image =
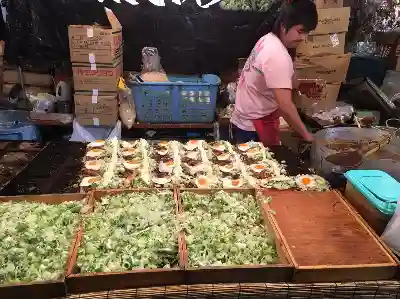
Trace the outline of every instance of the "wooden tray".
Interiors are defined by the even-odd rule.
[[[291,281],[294,269],[292,265],[288,254],[285,248],[281,246],[281,235],[268,220],[264,217],[264,226],[271,236],[275,241],[280,264],[262,265],[223,266],[219,267],[215,266],[205,267],[188,267],[188,257],[190,253],[186,247],[186,241],[184,244],[186,253],[184,258],[185,262],[185,284],[206,284],[229,283],[239,283],[276,282],[284,282]],[[178,203],[182,207],[180,193],[187,191],[202,194],[208,194],[217,192],[222,190],[231,193],[238,192],[253,195],[256,200],[255,189],[206,189],[189,188],[185,189],[177,189],[178,193]],[[181,211],[183,212],[183,207]]]
[[[17,283],[0,285],[0,298],[5,298],[9,299],[14,298],[21,299],[54,298],[63,297],[67,296],[64,280],[67,270],[58,280],[25,283]],[[63,202],[74,201],[80,201],[85,198],[86,194],[81,194],[78,193],[74,194],[67,194],[59,195],[55,194],[47,195],[37,195],[15,196],[0,196],[0,203],[11,201],[19,202],[23,201],[30,202],[34,202],[50,204],[59,204]],[[71,246],[68,258],[66,262],[66,270],[72,256],[73,250],[75,247],[75,238],[74,236]]]
[[[288,252],[295,267],[293,281],[298,282],[332,282],[382,280],[394,278],[397,266],[396,261],[384,244],[380,241],[378,237],[341,196],[337,191],[320,192],[309,192],[262,190],[263,195],[272,196],[272,201],[263,203],[264,213],[275,227],[281,233],[283,244]]]
[[[184,272],[181,268],[182,258],[179,262],[179,268],[161,269],[139,269],[128,271],[100,273],[91,273],[79,274],[74,272],[78,257],[78,249],[84,236],[84,226],[79,231],[76,237],[76,245],[73,251],[67,271],[66,281],[69,293],[75,294],[80,293],[106,291],[112,289],[121,289],[158,286],[177,285],[184,283]],[[157,192],[165,190],[173,191],[173,199],[176,204],[176,215],[178,212],[178,205],[176,197],[176,192],[172,189],[152,189],[142,188],[144,189],[127,190],[123,189],[101,190],[91,192],[93,203],[100,200],[103,196],[107,195],[124,193],[151,192]],[[181,234],[178,233],[178,250],[181,251]],[[180,251],[178,255],[182,256]]]

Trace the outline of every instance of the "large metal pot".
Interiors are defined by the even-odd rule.
[[[359,161],[355,161],[353,165],[345,164],[347,165],[334,164],[326,160],[327,157],[338,153],[338,151],[330,148],[326,145],[339,140],[353,142],[361,144],[366,141],[376,142],[385,138],[389,138],[388,132],[373,128],[338,127],[340,128],[331,128],[318,131],[315,135],[315,141],[311,148],[311,166],[319,173],[323,175],[328,175],[333,172],[336,173],[343,173],[349,170],[357,168],[363,161],[363,153],[361,149],[362,148],[352,149],[362,156]]]

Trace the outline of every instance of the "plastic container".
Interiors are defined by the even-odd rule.
[[[400,196],[400,183],[383,171],[377,170],[352,170],[345,173],[345,176],[349,182],[353,185],[355,189],[359,192],[378,210],[382,213],[389,216],[393,215],[397,206],[397,200]]]
[[[14,123],[12,124],[7,124],[9,125],[1,124],[0,127],[0,140],[6,140],[27,141],[40,141],[40,134],[38,129],[35,125],[19,123]]]
[[[193,76],[168,76],[169,82],[156,82],[130,83],[129,87],[131,88],[136,107],[137,121],[144,123],[206,123],[213,122],[215,116],[215,112],[218,88],[221,81],[218,76],[208,74],[201,77]]]

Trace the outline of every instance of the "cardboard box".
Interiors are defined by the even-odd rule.
[[[122,75],[123,70],[122,61],[115,65],[98,65],[94,68],[89,64],[72,64],[73,73],[74,89],[76,92],[87,91],[91,92],[95,89],[98,93],[105,92],[117,92],[117,81]]]
[[[112,115],[92,114],[84,114],[82,115],[75,115],[75,120],[76,118],[77,122],[83,126],[115,126],[118,120],[118,114]]]
[[[296,50],[296,54],[302,56],[312,56],[322,54],[344,54],[344,49],[346,36],[345,32],[341,33],[335,33],[327,35],[312,35],[308,36],[307,40],[303,42],[298,46]]]
[[[350,62],[351,54],[333,55],[324,55],[316,56],[300,57],[296,57],[295,63],[296,73],[296,77],[299,79],[320,79],[324,80],[328,83],[337,82],[344,82],[346,78],[348,68]]]
[[[43,74],[28,72],[23,72],[23,74],[24,84],[34,86],[48,87],[53,86],[53,79],[51,75],[47,74]],[[9,83],[11,84],[20,83],[19,75],[17,70],[15,69],[5,69],[3,75],[4,73],[4,83]]]
[[[332,83],[330,84],[326,84],[324,94],[321,98],[317,99],[313,98],[314,99],[307,98],[306,96],[298,94],[297,92],[294,93],[293,100],[297,108],[305,112],[312,114],[322,109],[326,109],[327,108],[332,107],[337,100],[339,94],[341,83]]]
[[[120,57],[122,53],[123,38],[122,37],[122,26],[112,11],[106,8],[106,13],[111,27],[92,26],[86,25],[70,25],[68,28],[70,55],[71,62],[80,62],[96,64],[113,64],[116,57]]]
[[[317,27],[314,31],[310,32],[310,35],[317,35],[334,33],[343,32],[347,32],[349,24],[350,16],[350,7],[344,7],[341,8],[318,9],[318,23]]]
[[[92,114],[113,115],[118,114],[118,102],[116,94],[105,95],[99,94],[101,95],[95,95],[88,93],[75,93],[74,97],[75,109],[75,114],[83,115],[84,114]]]
[[[316,5],[317,9],[338,8],[344,7],[343,6],[343,0],[314,0],[314,2]]]

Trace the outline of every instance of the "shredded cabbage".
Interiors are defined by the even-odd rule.
[[[83,202],[69,202],[53,205],[41,203],[30,203],[26,202],[14,203],[10,201],[0,204],[0,284],[22,282],[26,283],[36,281],[55,280],[61,277],[65,270],[66,265],[69,252],[78,224],[80,211],[83,206]]]
[[[175,205],[171,191],[165,191],[157,193],[125,193],[114,195],[108,195],[102,198],[102,202],[96,206],[95,212],[86,216],[84,220],[84,230],[82,243],[78,251],[78,257],[77,264],[80,268],[82,273],[97,272],[125,271],[137,268],[168,268],[176,266],[178,262],[178,249],[176,232]]]
[[[184,209],[184,216],[181,224],[186,234],[186,238],[189,256],[189,266],[195,267],[206,266],[226,266],[252,264],[269,264],[277,261],[277,255],[273,241],[269,237],[263,225],[258,206],[253,196],[249,195],[245,196],[241,193],[228,193],[221,191],[210,195],[205,195],[189,192],[182,192],[182,198]]]

